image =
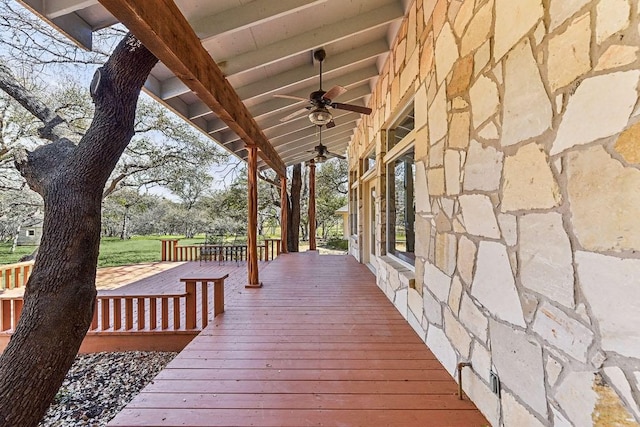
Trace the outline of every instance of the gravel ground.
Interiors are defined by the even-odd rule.
[[[71,368],[47,413],[39,425],[45,427],[90,426],[104,426],[146,385],[152,380],[177,353],[161,352],[137,352],[101,353],[79,355]]]

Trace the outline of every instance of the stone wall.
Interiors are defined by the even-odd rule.
[[[640,193],[640,109],[638,105],[640,4],[635,0],[416,0],[410,7],[370,102],[374,114],[364,118],[348,152],[353,168],[373,143],[381,150],[385,128],[410,99],[414,100],[416,131],[416,265],[411,270],[384,253],[384,212],[379,212],[377,283],[453,376],[458,362],[470,361],[473,367],[463,369],[463,388],[494,426],[589,426],[636,425],[640,417]],[[490,371],[497,373],[502,385],[499,397],[489,387]],[[376,204],[384,210],[382,197]]]

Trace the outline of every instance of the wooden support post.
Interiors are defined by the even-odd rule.
[[[308,208],[309,230],[309,250],[316,250],[316,208],[315,185],[315,172],[316,167],[315,163],[312,159],[308,164],[309,168],[309,204]]]
[[[281,230],[281,241],[282,243],[280,251],[282,253],[287,253],[287,237],[288,209],[287,179],[285,176],[280,177],[281,189],[281,214],[280,218]]]
[[[258,288],[263,285],[259,282],[257,244],[257,206],[258,200],[257,187],[257,165],[258,155],[257,148],[254,146],[248,148],[248,236],[247,240],[248,252],[247,256],[248,276],[248,281],[247,288]]]

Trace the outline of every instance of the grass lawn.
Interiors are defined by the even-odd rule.
[[[127,240],[121,240],[118,238],[103,238],[101,241],[99,258],[98,259],[98,267],[116,266],[143,263],[156,262],[160,261],[161,253],[160,239],[176,238],[180,239],[179,244],[183,245],[204,242],[204,237],[192,239],[184,239],[179,236],[135,236]]]
[[[179,236],[135,236],[128,240],[121,240],[117,238],[102,238],[98,262],[98,267],[103,267],[155,262],[160,261],[161,253],[160,239],[177,238],[181,245],[204,243],[204,236],[198,236],[193,239],[184,239]],[[0,243],[0,264],[9,264],[17,262],[23,256],[32,253],[35,248],[34,246],[18,246],[15,253],[10,253],[11,244]],[[321,252],[338,253],[346,250],[346,241],[335,239],[318,245]],[[301,252],[308,249],[308,242],[301,242],[300,247]]]
[[[18,262],[21,257],[31,254],[35,250],[36,246],[17,246],[15,252],[13,253],[10,252],[12,244],[10,243],[0,243],[0,265],[5,264],[12,264]]]
[[[161,251],[161,247],[160,240],[167,238],[176,238],[180,239],[180,244],[203,243],[204,237],[192,239],[183,239],[178,236],[135,236],[128,240],[121,240],[118,238],[102,238],[100,246],[100,252],[98,262],[98,267],[125,265],[160,261]],[[0,264],[9,264],[17,262],[23,256],[32,253],[35,248],[34,246],[17,246],[15,253],[10,253],[11,244],[7,243],[0,243]]]

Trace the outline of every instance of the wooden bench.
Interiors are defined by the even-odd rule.
[[[204,314],[208,312],[208,299],[206,289],[208,283],[213,283],[214,287],[213,297],[214,311],[214,317],[224,312],[224,280],[229,277],[227,273],[226,275],[214,277],[206,277],[202,278],[198,277],[181,278],[179,281],[185,283],[185,289],[186,293],[195,295],[197,283],[201,283],[202,289],[201,295],[202,299],[201,303],[202,307],[203,319],[207,316]],[[195,312],[190,313],[191,310],[195,310],[195,306],[191,307],[187,305],[187,319],[191,318],[195,319]]]

